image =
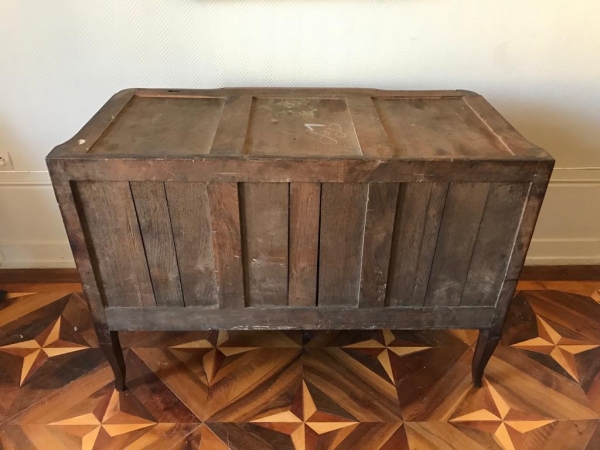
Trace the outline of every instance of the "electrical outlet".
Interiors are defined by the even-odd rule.
[[[13,164],[10,155],[7,151],[4,151],[0,150],[0,171],[8,171],[13,170]]]

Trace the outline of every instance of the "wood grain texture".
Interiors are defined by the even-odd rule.
[[[474,250],[460,305],[483,306],[494,306],[496,302],[507,266],[510,255],[510,250],[513,246],[529,188],[527,184],[491,184],[486,206]]]
[[[239,186],[242,216],[241,223],[243,231],[244,265],[247,281],[247,306],[261,306],[266,305],[283,306],[287,304],[288,292],[288,254],[289,202],[289,183],[244,183]]]
[[[188,183],[166,182],[165,186],[175,246],[185,306],[199,306],[216,307],[219,303],[219,299],[212,234],[209,201],[206,183]]]
[[[289,273],[288,306],[316,306],[317,300],[317,272],[319,237],[319,230],[321,186],[317,183],[290,183],[290,207],[289,246]]]
[[[77,200],[82,211],[89,242],[93,250],[93,258],[98,268],[98,272],[108,304],[114,306],[156,306],[155,300],[136,213],[130,189],[129,183],[83,182],[76,185]]]
[[[405,99],[390,98],[374,100],[385,128],[400,155],[416,157],[438,157],[481,158],[499,156],[508,156],[512,153],[485,122],[460,98],[431,99]]]
[[[367,96],[347,96],[346,101],[363,156],[368,157],[389,158],[395,156],[396,151],[391,144],[382,123],[371,97]]]
[[[379,182],[477,182],[532,182],[538,161],[443,159],[434,163],[419,158],[395,159],[375,159],[310,157],[284,158],[166,158],[162,159],[152,158],[119,159],[107,158],[100,160],[83,157],[79,159],[69,159],[61,160],[71,180],[106,181],[182,181],[205,182],[325,182],[332,183],[347,182],[356,183]]]
[[[328,156],[328,158],[344,156],[360,156],[360,150],[354,128],[345,100],[341,98],[264,98],[256,96],[252,110],[247,143],[247,153],[254,156],[293,157]]]
[[[490,187],[489,183],[457,183],[450,185],[445,206],[426,296],[425,305],[430,306],[455,306],[460,304],[461,298],[473,251]]]
[[[427,217],[429,202],[433,185],[429,183],[410,183],[401,185],[398,201],[391,259],[391,268],[389,274],[389,285],[386,297],[388,306],[406,306],[418,304],[418,302],[413,300],[413,294]]]
[[[246,135],[253,101],[253,97],[248,95],[235,95],[227,98],[222,110],[219,124],[209,153],[213,155],[225,156],[242,155],[245,151]]]
[[[369,184],[334,184],[324,183],[322,186],[321,203],[320,240],[319,269],[318,306],[358,306],[364,232]]]
[[[440,226],[444,211],[449,187],[449,183],[433,183],[427,213],[427,218],[423,234],[413,291],[412,304],[417,305],[424,305],[434,257],[436,249]]]
[[[109,132],[102,135],[89,150],[90,154],[109,155],[114,154],[138,156],[161,156],[167,148],[172,155],[191,155],[208,154],[218,125],[225,98],[155,98],[135,96],[121,113],[118,120],[113,123]]]
[[[392,241],[398,198],[399,185],[395,183],[370,183],[363,245],[361,279],[359,307],[383,307],[386,294]]]
[[[375,329],[379,328],[418,329],[475,328],[484,325],[489,325],[494,314],[494,307],[440,307],[410,308],[406,307],[394,308],[362,308],[332,306],[319,308],[306,307],[302,308],[281,308],[263,307],[245,308],[244,313],[244,320],[240,322],[240,312],[233,309],[223,309],[217,310],[198,307],[174,308],[163,307],[151,308],[134,307],[130,308],[113,307],[105,309],[109,325],[112,330],[143,331],[155,331],[167,329],[172,331],[209,330],[219,329],[228,330],[250,330],[254,329],[289,330]]]
[[[217,275],[217,280],[219,288],[219,307],[224,309],[239,308],[245,308],[245,297],[244,278],[242,264],[242,245],[240,221],[240,211],[238,193],[238,185],[233,183],[215,183],[208,186],[208,193],[211,217],[211,223],[213,242],[213,247],[216,259]]]
[[[171,226],[171,222],[164,184],[160,182],[133,182],[131,187],[135,208],[137,215],[149,270],[157,306],[184,306],[184,301],[179,276],[179,270]]]

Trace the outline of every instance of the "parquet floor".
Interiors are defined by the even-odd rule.
[[[130,390],[123,394],[113,390],[111,372],[98,347],[79,285],[4,285],[10,294],[0,305],[0,447],[7,449],[184,449],[188,450],[323,449],[395,450],[408,449],[600,449],[600,283],[572,282],[523,282],[513,302],[502,341],[487,368],[484,388],[476,389],[471,386],[470,365],[476,331],[407,332],[386,330],[346,332],[267,332],[123,333]]]

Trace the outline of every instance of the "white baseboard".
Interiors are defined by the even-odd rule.
[[[27,243],[0,243],[0,268],[5,269],[38,268],[74,268],[75,266],[70,247],[68,242],[29,242]]]
[[[596,239],[533,239],[528,254],[526,261],[526,265],[595,265],[600,264],[600,240]]]

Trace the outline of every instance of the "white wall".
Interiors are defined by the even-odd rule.
[[[1,0],[0,5],[0,150],[9,150],[15,166],[13,172],[0,172],[0,267],[65,267],[73,264],[42,159],[52,147],[72,136],[113,93],[125,87],[344,86],[408,89],[470,89],[485,95],[528,139],[545,148],[557,158],[557,167],[528,260],[536,264],[569,263],[600,263],[600,4],[597,0],[338,0],[221,1],[179,0]]]

